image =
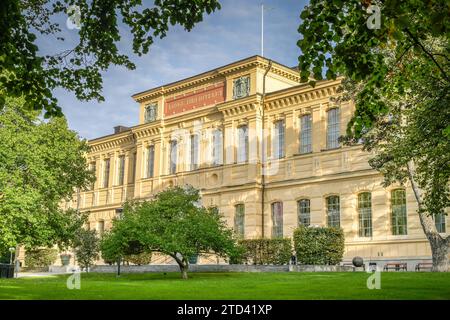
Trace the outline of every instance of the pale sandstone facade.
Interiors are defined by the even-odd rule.
[[[339,195],[340,223],[346,237],[345,260],[358,255],[368,260],[429,259],[431,254],[416,213],[417,208],[411,188],[406,187],[407,235],[393,235],[391,223],[391,189],[381,187],[382,177],[368,165],[369,155],[361,151],[361,146],[327,149],[327,111],[339,107],[339,128],[342,135],[355,107],[350,102],[336,106],[330,99],[336,92],[340,80],[318,82],[314,88],[299,83],[298,71],[273,62],[269,70],[269,60],[258,56],[254,56],[187,79],[136,94],[132,97],[140,106],[139,124],[122,132],[89,141],[92,150],[87,157],[89,163],[95,166],[97,179],[92,190],[77,194],[68,205],[90,212],[90,228],[109,229],[117,211],[127,199],[148,199],[168,186],[190,184],[200,189],[204,206],[216,206],[231,227],[235,222],[236,205],[244,203],[244,238],[272,237],[272,203],[282,201],[282,234],[289,238],[298,224],[298,199],[310,199],[310,225],[327,225],[327,196]],[[371,192],[372,236],[359,237],[358,195],[363,192]],[[311,114],[311,153],[300,154],[300,116]],[[239,144],[238,129],[242,126],[248,127],[248,162],[238,163]],[[275,124],[281,120],[284,126],[283,157],[274,160],[274,144]],[[199,167],[191,170],[190,156],[191,152],[190,137],[198,133]],[[223,137],[219,164],[214,164],[213,131],[220,128]],[[178,140],[176,173],[170,173],[170,144],[171,140]],[[264,151],[267,157],[267,172],[264,183],[264,211],[261,204],[262,198],[261,156]],[[157,104],[156,121],[145,122],[146,106]],[[150,145],[153,149],[153,177],[149,177],[149,161]],[[263,126],[266,142],[263,147],[261,136]],[[109,159],[109,170],[105,170],[105,159]],[[244,79],[237,84],[233,82],[237,79]],[[108,180],[103,176],[109,172]]]

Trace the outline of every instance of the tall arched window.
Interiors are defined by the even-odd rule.
[[[434,217],[436,228],[439,233],[445,233],[446,231],[446,215],[442,214],[436,214]]]
[[[300,150],[299,150],[301,154],[310,153],[312,150],[312,116],[311,114],[307,114],[300,117]]]
[[[327,223],[329,227],[334,227],[339,228],[340,226],[340,200],[339,196],[330,196],[326,198],[327,210]]]
[[[124,183],[125,164],[125,157],[124,155],[120,155],[118,159],[118,180],[117,184],[119,185],[123,185]]]
[[[404,189],[397,189],[391,191],[391,217],[392,235],[407,235],[407,220],[406,197],[406,193]]]
[[[169,173],[172,174],[176,173],[177,165],[177,141],[175,140],[171,140],[170,143],[169,163]]]
[[[284,157],[285,133],[285,127],[284,122],[283,120],[279,120],[274,123],[274,130],[272,147],[273,149],[273,155],[274,159],[279,159]]]
[[[372,210],[371,197],[371,193],[367,192],[358,194],[358,203],[359,225],[359,237],[372,237]]]
[[[243,125],[239,127],[238,128],[238,141],[237,158],[237,162],[240,163],[247,162],[248,160],[248,129],[247,125]]]
[[[282,202],[276,202],[272,203],[272,237],[275,238],[282,238],[283,236],[283,206]]]
[[[327,116],[327,149],[329,149],[338,148],[339,146],[340,126],[340,115],[339,108],[333,108],[328,111]]]
[[[212,142],[213,147],[212,148],[212,161],[213,165],[221,165],[223,162],[223,139],[222,130],[218,129],[217,129],[213,131]]]
[[[199,135],[197,134],[195,134],[191,136],[190,141],[190,168],[191,170],[195,170],[198,169],[199,163]]]
[[[234,227],[236,233],[242,237],[244,236],[245,230],[245,208],[244,204],[237,204],[235,207]]]
[[[302,199],[297,202],[298,208],[298,223],[299,225],[308,226],[310,225],[310,200],[308,199]]]
[[[151,178],[154,176],[154,172],[155,154],[155,149],[154,145],[152,145],[148,147],[147,152],[147,178]]]

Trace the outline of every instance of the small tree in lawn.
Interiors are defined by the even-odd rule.
[[[99,239],[95,230],[80,229],[77,233],[74,242],[74,247],[75,255],[79,264],[83,269],[84,267],[88,273],[89,268],[99,257],[100,239]]]
[[[170,256],[178,263],[183,279],[188,279],[189,257],[200,254],[215,254],[222,257],[233,257],[237,251],[236,239],[234,237],[232,229],[228,228],[223,220],[216,210],[207,209],[199,204],[200,198],[198,190],[188,186],[184,188],[180,187],[169,188],[156,195],[152,201],[132,202],[125,204],[122,219],[114,221],[112,230],[104,238],[102,247],[108,250],[109,255],[118,256],[125,256],[129,248],[140,248],[140,252],[159,252]]]

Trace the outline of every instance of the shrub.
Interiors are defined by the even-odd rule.
[[[239,244],[244,247],[244,252],[242,262],[246,262],[258,265],[271,264],[275,265],[279,265],[288,264],[292,254],[291,239],[286,238],[284,239],[250,239],[240,240]]]
[[[299,264],[322,265],[335,265],[342,261],[344,250],[344,234],[342,229],[327,227],[309,227],[301,226],[294,231],[294,246]]]
[[[57,250],[53,248],[36,248],[32,249],[26,250],[25,257],[25,263],[27,267],[32,268],[46,267],[52,265],[56,261],[57,257]]]
[[[152,253],[150,252],[141,252],[143,253],[126,255],[124,258],[125,261],[132,263],[136,265],[146,265],[151,263],[152,255]]]

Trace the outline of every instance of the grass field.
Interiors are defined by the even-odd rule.
[[[189,280],[182,280],[179,273],[157,274],[123,274],[118,278],[113,274],[81,274],[81,289],[67,290],[66,281],[69,275],[61,275],[49,277],[33,277],[14,279],[0,279],[0,299],[450,299],[450,273],[419,273],[393,272],[381,274],[381,289],[367,290],[366,281],[370,275],[364,272],[328,273],[191,273]]]

